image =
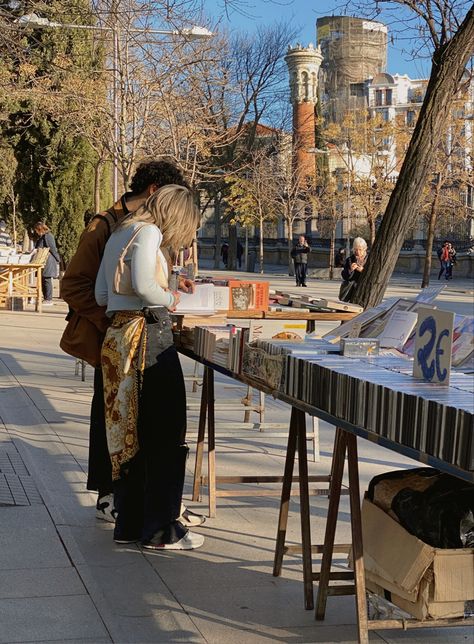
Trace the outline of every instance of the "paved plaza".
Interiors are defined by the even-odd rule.
[[[60,351],[58,344],[65,322],[66,305],[57,299],[55,305],[40,315],[30,311],[0,312],[0,643],[94,643],[187,642],[220,644],[286,642],[356,642],[354,597],[329,597],[326,621],[316,623],[313,612],[304,610],[301,559],[297,556],[285,557],[282,577],[272,577],[272,569],[279,499],[270,496],[218,498],[217,516],[196,529],[206,537],[204,547],[192,552],[144,553],[136,545],[117,546],[112,539],[112,525],[95,519],[95,496],[86,490],[89,409],[92,393],[92,369],[88,366],[84,383],[75,372],[75,360]],[[283,474],[286,437],[247,430],[245,435],[217,430],[217,474]],[[361,492],[375,474],[416,464],[408,459],[360,439],[359,444]],[[372,632],[371,642],[473,642],[471,630],[459,628]],[[439,306],[465,314],[473,310],[472,281],[455,279],[439,299]],[[190,502],[197,414],[195,405],[189,412],[189,439],[191,454],[187,468],[185,500],[193,510],[207,512],[205,489],[201,504]],[[334,429],[323,422],[320,426],[320,462],[309,462],[310,474],[328,474]],[[311,496],[312,543],[322,543],[327,498]],[[419,278],[394,275],[387,295],[413,296],[418,290]],[[246,391],[231,380],[216,375],[216,398],[242,399]],[[266,397],[266,422],[288,422],[288,406]],[[339,281],[310,280],[308,294],[336,296]],[[297,495],[291,501],[288,542],[297,544],[300,540]],[[343,497],[337,539],[344,542],[349,538],[348,497]],[[242,419],[243,411],[217,410],[218,427],[227,421]],[[269,276],[274,287],[293,288],[293,279],[272,272]],[[182,360],[186,374],[193,374],[194,364],[187,359]],[[199,390],[193,393],[188,382],[189,402],[199,401]],[[340,555],[339,565],[345,565],[345,555]]]

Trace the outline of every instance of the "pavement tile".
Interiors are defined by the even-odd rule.
[[[0,570],[12,570],[19,569],[65,567],[69,565],[69,560],[60,540],[46,508],[39,505],[22,507],[0,507]]]
[[[0,607],[2,599],[57,596],[75,595],[86,594],[86,591],[75,569],[70,566],[58,568],[37,568],[14,570],[2,570],[0,577]]]
[[[107,632],[102,621],[91,600],[87,595],[75,596],[4,599],[0,603],[1,617],[0,644],[7,644],[30,642],[45,642],[54,641],[65,642],[69,639],[86,639],[107,638]]]

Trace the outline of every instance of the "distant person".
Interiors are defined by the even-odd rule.
[[[13,246],[13,242],[11,237],[7,231],[7,226],[5,221],[4,220],[0,220],[0,246],[9,246],[7,247]]]
[[[242,262],[242,258],[244,249],[240,241],[238,239],[237,242],[237,246],[236,250],[237,256],[238,268],[241,269]]]
[[[335,262],[334,264],[335,268],[343,268],[345,262],[346,256],[346,252],[344,248],[339,248],[335,255]]]
[[[224,266],[227,268],[228,264],[228,262],[229,244],[226,242],[224,242],[221,247],[221,251],[220,252]]]
[[[351,254],[345,261],[341,276],[343,281],[340,288],[339,296],[339,300],[348,302],[356,288],[361,275],[364,270],[367,257],[367,243],[363,238],[357,237],[354,240]]]
[[[291,254],[294,264],[296,282],[296,286],[306,287],[308,255],[311,251],[311,249],[304,235],[299,235],[298,242],[292,249]]]
[[[49,253],[45,265],[42,271],[42,283],[43,305],[49,306],[53,305],[53,278],[59,278],[59,268],[60,258],[54,237],[47,225],[43,221],[38,221],[34,226],[34,231],[36,236],[35,249],[44,248],[49,248]]]
[[[439,250],[438,248],[437,254],[440,262],[440,270],[438,276],[438,280],[440,280],[444,272],[445,275],[445,279],[448,280],[452,279],[452,274],[453,266],[456,262],[456,252],[452,244],[447,239]]]

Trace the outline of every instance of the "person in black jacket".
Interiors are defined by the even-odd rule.
[[[343,281],[340,288],[339,299],[342,301],[350,301],[350,297],[353,291],[357,286],[360,276],[364,269],[367,258],[367,242],[362,238],[357,236],[354,240],[351,254],[345,261],[341,276]]]
[[[291,254],[294,264],[296,283],[296,285],[305,287],[307,286],[306,282],[307,270],[308,255],[311,249],[304,235],[299,235],[298,242],[292,249]]]
[[[45,265],[42,272],[42,281],[43,305],[53,305],[53,278],[59,277],[59,267],[60,257],[57,249],[55,240],[47,225],[44,222],[40,221],[34,225],[34,231],[37,237],[35,244],[35,248],[49,248],[49,254]]]

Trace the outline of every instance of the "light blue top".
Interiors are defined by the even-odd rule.
[[[138,223],[118,230],[111,235],[105,247],[104,254],[97,277],[95,287],[95,297],[98,304],[102,306],[107,306],[107,315],[112,316],[114,312],[126,310],[140,310],[144,307],[155,306],[163,306],[170,309],[174,302],[174,298],[171,292],[164,289],[156,282],[156,262],[161,260],[166,275],[167,271],[166,262],[160,250],[162,234],[158,227],[152,224],[146,225]],[[119,259],[134,233],[141,225],[141,228],[126,253],[125,260],[131,270],[131,283],[136,295],[122,295],[114,292],[114,278]]]

